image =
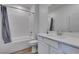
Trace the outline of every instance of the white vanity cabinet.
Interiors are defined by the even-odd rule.
[[[79,48],[68,44],[57,41],[55,41],[55,39],[50,38],[46,37],[38,36],[38,53],[41,54],[79,54]],[[64,40],[64,39],[63,38],[63,40]]]
[[[51,40],[51,39],[46,38],[42,37],[38,37],[38,53],[41,54],[59,54],[62,53],[60,54],[64,53],[62,52],[60,48],[59,50],[58,44],[59,46],[59,42]]]

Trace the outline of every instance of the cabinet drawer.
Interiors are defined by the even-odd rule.
[[[52,40],[47,38],[43,38],[45,39],[43,41],[54,48],[58,48],[58,42]]]
[[[71,46],[70,45],[62,44],[61,47],[64,53],[71,54],[79,54],[79,49]]]

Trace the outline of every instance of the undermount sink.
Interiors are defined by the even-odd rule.
[[[65,32],[61,33],[63,32],[58,33],[54,31],[51,31],[46,35],[50,36],[55,37],[68,39],[79,38],[79,33],[78,33],[74,32],[76,33]]]
[[[62,32],[59,32],[51,31],[47,34],[50,36],[62,36]]]

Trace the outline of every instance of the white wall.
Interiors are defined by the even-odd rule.
[[[10,25],[11,34],[12,38],[20,37],[29,35],[32,30],[33,26],[32,27],[33,23],[33,14],[28,12],[23,11],[21,10],[8,7],[7,6],[8,16],[8,17]],[[15,40],[15,39],[14,38],[14,40]]]
[[[35,5],[35,9],[34,20],[34,27],[33,25],[34,29],[35,30],[33,30],[35,35],[38,33],[39,29],[39,5]]]
[[[55,30],[58,31],[56,30],[68,31],[72,31],[76,32],[79,31],[79,25],[78,27],[79,23],[79,5],[65,5],[57,9],[56,7],[56,10],[53,11],[52,9],[52,11],[49,15],[49,20],[50,22],[50,18],[53,17],[55,21]],[[70,27],[69,24],[69,19],[71,23],[70,22]]]
[[[42,5],[39,5],[39,32],[42,33],[46,33],[48,29],[48,5],[46,4]]]

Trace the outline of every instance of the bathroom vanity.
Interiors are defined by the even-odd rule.
[[[61,8],[58,6],[60,8],[56,8],[53,10],[53,6],[50,6],[48,10],[49,11],[48,18],[48,24],[49,22],[46,33],[45,30],[42,32],[41,31],[39,35],[38,33],[38,43],[39,41],[38,46],[38,53],[43,54],[43,53],[46,54],[44,53],[49,54],[74,54],[72,53],[78,54],[79,52],[79,10],[77,6],[76,5],[72,6],[74,5],[62,5]],[[50,34],[49,31],[53,31],[55,32],[50,32]],[[60,33],[63,32],[65,33]],[[50,11],[51,9],[52,11]],[[48,34],[46,34],[47,32]],[[76,8],[73,8],[74,7]],[[75,12],[72,12],[73,11]]]
[[[39,35],[38,33],[38,53],[41,54],[78,54],[79,52],[79,37],[77,36],[71,35],[70,33],[66,33],[61,35],[56,35],[55,33],[53,34],[40,33]]]

